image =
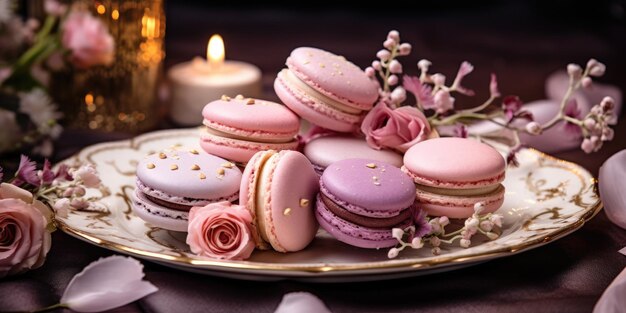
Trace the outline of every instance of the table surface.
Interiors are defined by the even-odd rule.
[[[360,66],[368,66],[389,29],[400,29],[402,38],[414,46],[412,54],[404,60],[405,71],[415,73],[417,59],[426,58],[433,62],[435,69],[452,77],[461,61],[470,60],[477,68],[467,81],[479,93],[475,99],[462,99],[470,104],[487,97],[486,83],[490,72],[498,73],[501,90],[530,101],[544,98],[544,80],[549,74],[570,62],[584,64],[590,56],[607,63],[608,71],[602,81],[624,88],[626,80],[626,40],[623,13],[614,7],[615,3],[600,1],[599,8],[577,8],[560,1],[555,4],[543,4],[539,1],[524,5],[509,1],[458,8],[454,1],[449,8],[427,7],[420,11],[400,10],[383,15],[384,10],[351,10],[347,7],[331,10],[316,8],[305,11],[288,10],[275,7],[240,10],[227,7],[211,8],[169,1],[167,15],[166,67],[202,54],[209,34],[220,33],[226,40],[227,58],[248,61],[258,65],[264,73],[263,80],[267,98],[276,99],[271,89],[274,76],[283,66],[285,58],[294,47],[309,45],[327,49],[343,54]],[[285,281],[268,283],[231,280],[182,272],[144,261],[146,278],[161,289],[155,294],[115,311],[124,312],[273,312],[284,294],[293,291],[308,291],[320,297],[333,312],[509,312],[588,312],[611,281],[626,265],[626,258],[616,252],[626,245],[626,232],[610,222],[603,211],[580,230],[548,245],[517,255],[450,272],[399,280],[365,283],[320,284]],[[0,281],[0,311],[41,308],[57,302],[69,280],[89,263],[112,252],[75,239],[59,231],[53,234],[53,245],[44,266],[28,273]],[[579,163],[596,175],[601,164],[610,156],[626,147],[626,119],[622,113],[615,139],[597,153],[588,155],[578,150],[559,153],[554,156]],[[56,160],[61,160],[87,145],[102,141],[129,138],[130,134],[99,134],[68,130],[57,144]],[[173,127],[169,122],[163,121],[160,128]]]

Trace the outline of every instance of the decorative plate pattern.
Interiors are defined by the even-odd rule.
[[[504,216],[502,235],[494,241],[473,240],[472,247],[465,249],[455,246],[442,246],[442,255],[432,256],[430,249],[406,250],[396,259],[387,259],[387,250],[369,250],[352,247],[335,240],[321,229],[312,244],[303,251],[285,254],[271,251],[255,251],[248,261],[227,261],[204,258],[193,255],[185,243],[185,233],[172,232],[153,227],[134,215],[130,205],[130,194],[134,192],[135,168],[138,161],[146,154],[174,146],[181,146],[198,149],[198,129],[155,131],[129,140],[90,146],[64,162],[71,163],[91,163],[95,165],[106,188],[104,192],[90,194],[96,204],[90,211],[74,211],[66,218],[57,218],[58,226],[66,233],[101,247],[184,270],[207,274],[258,280],[294,279],[323,281],[372,280],[418,275],[458,268],[495,258],[507,256],[540,246],[573,232],[594,216],[602,207],[596,188],[596,181],[589,172],[576,164],[554,158],[532,149],[522,150],[518,156],[520,167],[507,169],[505,182],[506,192],[504,206],[497,212]]]

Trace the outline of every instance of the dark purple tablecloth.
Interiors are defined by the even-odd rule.
[[[468,5],[459,10],[453,1],[449,8],[428,7],[418,11],[399,10],[387,12],[384,8],[393,4],[380,3],[381,10],[326,10],[318,8],[298,12],[275,8],[265,9],[257,5],[257,11],[184,5],[170,0],[168,4],[167,39],[167,67],[203,53],[208,35],[218,32],[225,38],[228,58],[252,62],[262,67],[268,98],[276,98],[271,89],[274,76],[283,65],[286,57],[293,48],[305,45],[321,47],[340,53],[362,66],[368,66],[389,29],[400,29],[402,38],[413,45],[414,51],[404,62],[406,72],[415,73],[417,59],[427,58],[433,61],[435,70],[453,77],[460,62],[467,59],[477,67],[467,84],[479,93],[475,99],[459,98],[459,102],[478,103],[487,97],[488,74],[493,71],[499,74],[501,90],[529,101],[544,98],[543,81],[552,72],[570,62],[585,63],[590,56],[607,63],[608,71],[603,81],[622,87],[626,86],[624,7],[621,2],[599,1],[572,8],[567,2],[519,4],[514,2],[492,3],[493,8]],[[464,269],[427,276],[372,283],[317,284],[286,281],[269,283],[232,280],[188,273],[145,262],[146,278],[160,289],[157,293],[116,311],[125,312],[273,312],[284,293],[295,291],[308,291],[320,297],[335,312],[589,312],[605,288],[626,265],[626,258],[616,252],[626,245],[626,231],[614,226],[602,212],[580,230],[564,238],[537,249]],[[0,281],[0,311],[36,309],[57,302],[70,279],[89,263],[112,252],[80,241],[58,231],[53,236],[53,246],[45,266],[26,274]],[[626,120],[623,116],[616,132],[616,139],[596,154],[588,155],[578,150],[556,154],[561,158],[579,163],[596,175],[601,164],[612,154],[626,147]],[[128,134],[92,134],[69,130],[59,142],[57,160],[67,157],[86,145],[105,140],[128,138]],[[165,121],[161,127],[172,127]]]

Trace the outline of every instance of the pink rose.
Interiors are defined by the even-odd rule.
[[[389,148],[404,152],[417,143],[427,139],[431,133],[431,129],[429,123],[423,113],[414,107],[404,106],[392,110],[386,103],[382,102],[377,105],[366,115],[361,126],[361,131],[366,135],[366,139],[369,145],[376,149]]]
[[[12,185],[3,183],[0,187],[0,278],[40,267],[44,262],[51,245],[51,235],[46,229],[49,221],[41,210],[49,211],[42,203],[33,199],[30,193]]]
[[[65,48],[71,51],[71,60],[78,68],[86,68],[96,65],[108,65],[112,63],[114,58],[114,42],[106,27],[100,20],[86,12],[80,11],[74,11],[69,14],[62,27],[62,43]]]
[[[232,205],[229,201],[209,204],[203,207],[193,207],[190,211],[188,229],[188,233],[186,241],[193,253],[204,256],[221,259],[243,260],[248,258],[255,248],[255,244],[251,237],[252,231],[252,218],[249,212],[244,206],[238,205]]]

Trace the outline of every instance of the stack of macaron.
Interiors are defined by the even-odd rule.
[[[134,213],[149,223],[173,231],[187,231],[188,210],[192,207],[223,201],[237,202],[251,214],[254,243],[258,249],[292,252],[306,248],[315,237],[319,226],[340,241],[361,248],[385,248],[395,246],[398,242],[392,235],[392,229],[411,226],[417,209],[426,211],[429,215],[465,218],[472,215],[475,203],[482,202],[486,212],[493,212],[503,204],[505,166],[503,157],[491,147],[471,139],[453,138],[430,139],[416,144],[403,154],[397,151],[372,149],[364,139],[355,134],[364,116],[378,98],[378,84],[356,66],[340,56],[315,48],[296,48],[287,59],[287,68],[281,71],[274,82],[275,92],[285,105],[259,99],[225,96],[206,105],[202,113],[204,126],[199,142],[200,150],[170,149],[147,156],[137,167],[136,191],[133,197]],[[300,118],[332,131],[303,142],[299,141]]]

